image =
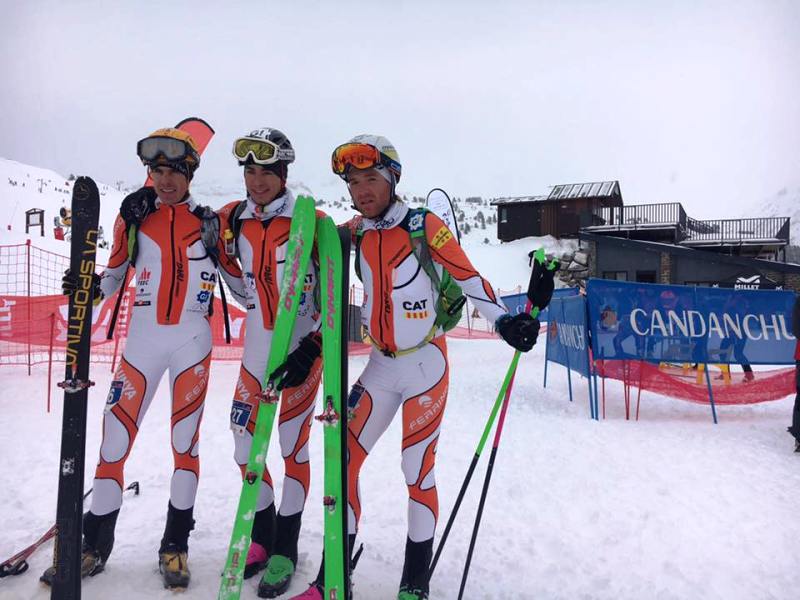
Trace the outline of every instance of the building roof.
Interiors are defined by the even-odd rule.
[[[551,200],[573,198],[598,198],[620,196],[619,181],[607,181],[605,182],[599,182],[568,184],[554,186],[547,199]]]
[[[548,199],[548,196],[544,195],[539,195],[535,196],[504,197],[493,199],[490,203],[490,205],[517,203],[536,202],[540,202]]]
[[[604,198],[621,197],[619,182],[615,181],[580,183],[554,185],[549,195],[543,195],[512,197],[503,197],[494,199],[489,203],[492,205],[520,203],[554,201],[566,199],[587,198]]]

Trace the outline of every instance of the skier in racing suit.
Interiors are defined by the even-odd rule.
[[[235,447],[234,457],[244,476],[248,460],[273,333],[295,199],[286,186],[288,165],[294,161],[295,153],[288,138],[277,129],[261,128],[235,140],[233,153],[243,170],[248,199],[227,204],[220,212],[227,254],[239,257],[244,276],[247,310],[245,344],[239,378],[235,388],[231,416]],[[318,266],[316,252],[307,271],[287,361],[276,372],[280,377],[277,387],[282,390],[278,424],[278,434],[285,468],[280,509],[276,515],[273,484],[268,469],[264,470],[245,568],[245,579],[267,566],[257,591],[260,597],[272,598],[281,594],[289,587],[298,557],[297,547],[302,515],[310,484],[309,450],[308,445],[315,398],[321,379],[321,342],[317,296]]]
[[[438,292],[418,260],[409,235],[410,219],[409,209],[394,193],[401,171],[399,156],[389,141],[380,136],[362,135],[337,148],[332,155],[333,171],[345,180],[357,211],[362,214],[352,222],[360,239],[359,268],[364,288],[362,323],[366,338],[373,346],[367,365],[349,394],[348,452],[349,456],[348,476],[349,498],[348,524],[351,550],[362,509],[357,478],[365,459],[398,412],[402,408],[402,440],[401,463],[408,490],[408,529],[403,570],[398,598],[402,600],[422,599],[428,597],[428,575],[438,508],[434,471],[437,441],[447,398],[449,373],[445,333],[434,324]],[[495,323],[504,340],[521,351],[529,351],[536,342],[540,323],[526,313],[512,317],[494,293],[490,284],[477,272],[444,222],[431,212],[415,216],[424,220],[425,241],[439,273],[446,269],[481,313]],[[321,600],[324,589],[324,566],[320,567],[316,582],[295,600]]]
[[[99,295],[109,297],[123,284],[129,264],[136,268],[136,292],[126,345],[108,395],[103,420],[103,437],[94,480],[91,508],[84,516],[82,576],[94,575],[102,571],[113,547],[115,524],[121,507],[125,463],[164,372],[168,369],[172,401],[171,420],[171,444],[174,463],[165,529],[159,550],[159,566],[166,588],[187,588],[191,576],[187,564],[189,533],[194,526],[193,511],[199,476],[199,430],[208,383],[212,344],[208,314],[218,276],[214,255],[220,256],[219,267],[238,300],[245,302],[237,263],[224,255],[218,232],[218,218],[211,210],[196,204],[189,192],[189,184],[200,160],[196,145],[191,136],[179,129],[160,129],[138,143],[137,153],[147,167],[154,187],[144,187],[125,198],[115,223],[113,248],[108,267],[97,280]],[[216,227],[215,248],[205,246],[203,227]],[[65,294],[70,289],[71,274],[64,276]]]

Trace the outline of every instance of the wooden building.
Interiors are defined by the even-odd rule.
[[[623,202],[618,181],[599,182],[559,185],[554,186],[549,195],[494,199],[491,204],[498,207],[498,226],[497,235],[500,240],[506,242],[526,237],[550,235],[557,238],[568,237],[577,237],[580,229],[602,223],[600,215],[603,210],[622,206]]]

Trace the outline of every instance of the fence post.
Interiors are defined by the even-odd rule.
[[[31,376],[31,321],[32,317],[31,302],[31,276],[30,272],[31,266],[30,252],[31,246],[30,239],[26,239],[26,284],[27,306],[27,363],[28,375]]]
[[[55,313],[53,312],[50,316],[50,328],[49,347],[48,370],[48,374],[46,382],[47,388],[47,413],[50,413],[51,409],[51,383],[52,371],[54,336]]]
[[[111,372],[114,373],[116,364],[117,352],[118,354],[119,336],[115,334],[115,341],[114,350],[112,358],[111,368]]]

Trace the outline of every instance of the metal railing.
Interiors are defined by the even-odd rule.
[[[764,217],[760,218],[731,219],[719,220],[697,220],[689,218],[684,232],[683,241],[690,244],[695,243],[742,243],[756,240],[789,242],[790,219],[786,217]]]
[[[651,228],[655,225],[674,225],[681,229],[685,227],[687,219],[687,214],[680,203],[675,202],[671,203],[632,205],[613,207],[603,207],[595,212],[594,226],[598,226],[606,228],[613,227],[624,229]]]
[[[736,219],[699,220],[688,217],[681,203],[671,203],[634,205],[614,207],[604,207],[594,211],[590,216],[591,224],[585,228],[603,231],[615,230],[624,231],[667,229],[674,229],[674,241],[691,245],[731,244],[764,241],[788,244],[790,232],[790,219],[786,217],[771,217]]]

